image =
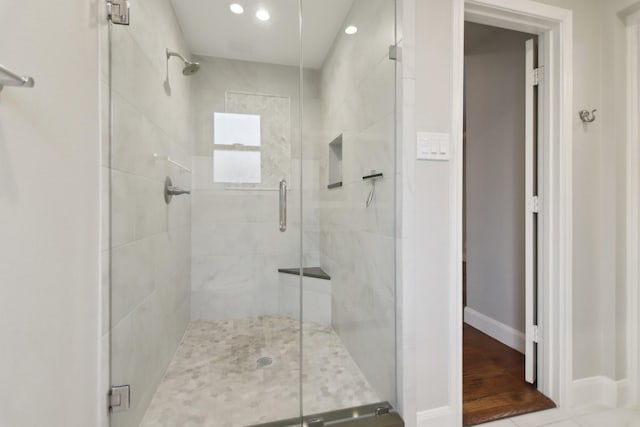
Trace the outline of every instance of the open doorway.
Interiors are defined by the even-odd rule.
[[[539,311],[537,294],[538,250],[539,246],[537,216],[539,168],[537,77],[537,35],[467,22],[465,28],[464,126],[463,249],[463,297],[464,313],[463,338],[463,418],[465,427],[486,422],[554,407],[555,403],[537,390],[537,315]]]

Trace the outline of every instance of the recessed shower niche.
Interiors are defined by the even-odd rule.
[[[131,404],[129,410],[111,412],[111,427],[203,426],[298,425],[319,414],[327,421],[392,412],[396,404],[395,337],[395,221],[394,146],[395,61],[388,59],[389,46],[395,45],[395,1],[389,0],[281,0],[262,3],[270,18],[261,22],[247,2],[244,13],[233,13],[223,0],[133,0],[130,26],[111,24],[110,100],[111,104],[110,176],[111,194],[110,297],[111,385],[129,385]],[[390,178],[380,181],[375,209],[364,209],[362,176],[374,168]],[[166,176],[177,187],[191,192],[177,195],[166,206],[163,195]],[[184,57],[184,61],[166,61],[167,49]],[[358,25],[357,34],[344,33],[348,25]],[[184,63],[200,64],[184,74]],[[313,277],[315,270],[327,273],[321,278]],[[328,184],[341,185],[339,190],[327,189]]]
[[[341,134],[329,144],[329,182],[328,187],[329,189],[342,187],[342,153],[343,135]]]

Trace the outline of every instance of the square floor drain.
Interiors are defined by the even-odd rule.
[[[262,357],[257,360],[257,368],[261,368],[269,366],[273,363],[273,359],[270,357]]]

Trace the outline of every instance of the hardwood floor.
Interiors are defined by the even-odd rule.
[[[495,420],[547,409],[554,408],[555,404],[531,385],[524,381],[524,356],[518,352],[464,323],[463,333],[463,426],[472,426]]]

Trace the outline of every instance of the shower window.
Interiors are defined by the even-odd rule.
[[[292,159],[291,152],[291,126],[290,97],[272,94],[231,91],[227,90],[225,94],[225,112],[215,112],[213,119],[214,130],[213,157],[213,183],[233,184],[255,188],[276,188],[281,179],[290,180]]]
[[[261,183],[261,166],[260,164],[261,156],[260,152],[254,151],[236,151],[232,148],[227,149],[214,150],[214,182],[225,183]]]
[[[257,184],[261,182],[261,115],[226,113],[214,113],[214,130],[213,181],[221,183],[250,184]]]
[[[218,145],[250,147],[260,147],[260,127],[261,121],[259,115],[247,114],[221,113],[214,113],[214,144]]]

